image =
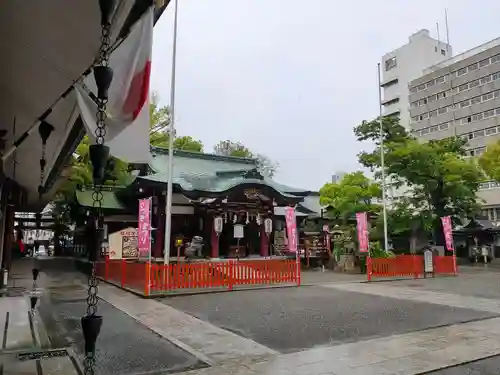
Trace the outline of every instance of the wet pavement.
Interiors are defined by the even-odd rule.
[[[462,365],[452,367],[435,371],[429,372],[425,375],[496,375],[500,374],[500,356],[495,356],[493,357],[477,361]]]
[[[215,325],[248,338],[282,353],[289,353],[320,346],[335,345],[373,338],[386,336],[498,316],[494,313],[419,302],[415,302],[382,297],[315,286],[274,290],[244,291],[246,292],[178,297],[161,300],[166,304]]]
[[[96,364],[96,373],[104,375],[117,375],[151,373],[161,372],[163,374],[200,368],[204,366],[199,360],[155,333],[126,314],[101,299],[99,305],[99,314],[103,316],[103,325],[97,343]],[[49,287],[50,299],[45,297],[40,306],[40,314],[45,325],[52,344],[58,347],[72,347],[79,361],[83,360],[83,338],[81,334],[80,319],[86,312],[86,292],[84,288],[74,285],[69,286]]]
[[[500,299],[500,288],[498,288],[500,281],[500,274],[497,272],[485,271],[481,269],[474,270],[472,267],[467,274],[462,274],[458,279],[454,277],[421,279],[417,280],[406,280],[398,281],[396,285],[399,287],[412,288],[419,290],[426,290],[436,292],[450,293],[465,296],[472,296],[478,298]]]

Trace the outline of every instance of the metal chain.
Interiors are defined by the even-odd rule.
[[[92,262],[92,270],[88,280],[87,312],[87,316],[92,316],[97,314],[99,297],[98,296],[98,280],[96,276],[96,261]],[[96,144],[103,145],[105,141],[106,131],[106,114],[108,99],[97,98],[96,126],[95,134]],[[94,220],[95,230],[100,232],[102,225],[102,215],[103,197],[101,185],[94,185],[94,190],[92,194]],[[99,60],[96,65],[103,66],[109,66],[110,37],[111,29],[109,24],[102,27],[101,38],[101,44],[99,52]],[[95,356],[87,354],[83,362],[85,375],[95,375]]]
[[[40,187],[42,187],[44,183],[45,172],[46,158],[46,142],[42,142],[42,146],[40,164]],[[39,195],[40,200],[42,196],[42,191],[40,188]]]

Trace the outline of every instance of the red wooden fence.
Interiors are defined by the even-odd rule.
[[[424,257],[420,255],[399,255],[392,258],[369,258],[367,261],[367,276],[369,282],[372,277],[412,277],[417,278],[424,275]],[[433,266],[434,270],[433,274],[437,275],[444,274],[456,274],[455,270],[453,257],[449,256],[433,256]]]
[[[177,263],[168,265],[158,264],[140,263],[135,261],[117,260],[106,260],[98,265],[97,274],[100,278],[125,288],[133,289],[147,296],[153,294],[185,290],[214,289],[233,290],[233,288],[242,285],[259,285],[300,284],[300,267],[295,260],[279,259],[248,261],[234,261],[190,263]]]

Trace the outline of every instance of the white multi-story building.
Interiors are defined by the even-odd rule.
[[[424,69],[448,59],[452,56],[452,49],[450,45],[431,37],[428,30],[422,29],[409,37],[409,42],[391,52],[385,54],[382,58],[381,71],[382,69],[381,84],[383,91],[383,96],[382,103],[384,107],[383,114],[387,116],[391,115],[400,117],[400,124],[410,130],[410,116],[409,111],[410,107],[408,99],[409,95],[408,83],[413,80],[421,76]]]
[[[500,37],[490,41],[427,69],[409,84],[410,92],[409,96],[412,133],[418,138],[426,141],[446,138],[455,135],[460,136],[468,141],[467,148],[470,156],[479,156],[485,151],[487,146],[500,140]],[[494,221],[500,221],[500,183],[496,181],[486,181],[480,185],[478,195],[484,208],[484,215]]]

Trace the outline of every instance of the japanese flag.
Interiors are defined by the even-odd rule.
[[[149,132],[150,124],[149,101],[149,93],[154,17],[153,7],[151,7],[133,27],[129,35],[112,53],[109,59],[109,65],[113,70],[113,79],[110,86],[107,108],[106,131],[105,142],[110,148],[111,155],[130,163],[145,163],[149,161]],[[95,139],[97,105],[90,94],[97,95],[97,88],[93,74],[89,74],[81,83],[75,84],[75,91],[80,113],[91,141]]]

